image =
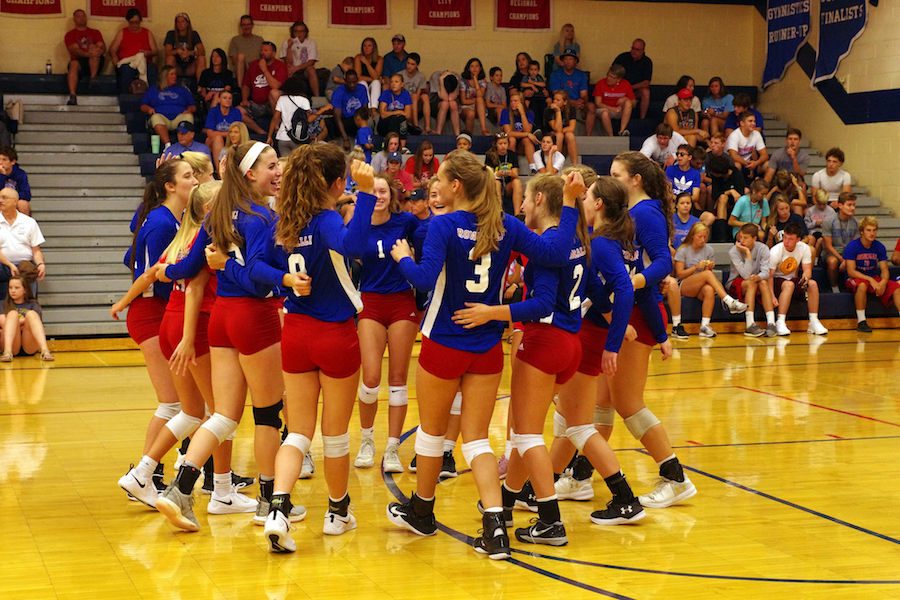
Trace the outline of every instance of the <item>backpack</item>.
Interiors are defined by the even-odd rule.
[[[291,141],[297,144],[305,144],[310,141],[309,128],[309,110],[299,107],[288,95],[288,99],[296,108],[292,116],[290,126],[285,128],[287,135]]]

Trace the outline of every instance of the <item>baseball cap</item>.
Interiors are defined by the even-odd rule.
[[[677,92],[677,97],[680,99],[690,99],[694,97],[693,92],[687,88],[683,88]]]
[[[388,154],[387,158],[387,162],[402,162],[402,158],[400,153],[396,151]]]
[[[425,200],[426,196],[425,189],[423,188],[419,188],[414,190],[413,190],[411,194],[409,199],[412,201]]]
[[[185,120],[180,122],[177,127],[177,132],[180,133],[195,132],[194,125],[190,122]]]
[[[579,58],[577,54],[573,49],[569,48],[562,52],[560,56],[563,58],[570,56],[574,58],[575,58],[578,62]]]
[[[396,33],[392,38],[392,42],[395,41],[400,41],[404,42],[406,41],[404,35],[400,33]]]

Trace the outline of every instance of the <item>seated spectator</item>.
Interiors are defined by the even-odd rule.
[[[693,78],[687,75],[682,75],[678,80],[676,84],[674,93],[667,97],[662,109],[664,115],[668,113],[670,109],[678,107],[680,98],[679,95],[683,90],[688,90],[691,94],[690,98],[691,102],[687,107],[696,112],[700,113],[702,109],[701,101],[694,95],[695,81]]]
[[[540,148],[534,152],[532,161],[536,168],[538,173],[558,174],[563,168],[565,161],[565,157],[559,152],[552,135],[548,133],[543,135],[540,142]]]
[[[426,135],[431,134],[431,110],[427,84],[424,75],[418,70],[421,59],[418,53],[413,52],[407,55],[405,68],[398,73],[403,78],[403,84],[412,99],[412,124],[416,127],[422,129]],[[421,104],[423,120],[419,120],[419,108]]]
[[[767,199],[771,202],[775,196],[783,196],[790,204],[792,211],[802,218],[805,213],[807,206],[807,197],[802,185],[795,175],[785,170],[778,170],[771,182],[772,186],[767,193]]]
[[[224,50],[220,48],[214,48],[210,55],[210,66],[202,71],[198,84],[198,92],[208,108],[212,109],[219,104],[221,92],[228,90],[232,95],[232,106],[233,104],[234,94],[238,91],[239,87],[234,75],[227,67],[227,58]]]
[[[550,94],[547,88],[547,83],[544,78],[540,73],[540,63],[533,60],[529,64],[527,76],[523,77],[520,82],[518,88],[522,94],[525,102],[526,107],[531,109],[536,114],[542,114],[546,107],[546,101]]]
[[[716,218],[726,220],[732,208],[739,198],[743,196],[745,188],[745,181],[740,171],[732,167],[730,162],[723,156],[713,156],[707,164],[707,174],[710,179],[710,193],[715,202]]]
[[[682,243],[694,224],[700,222],[698,217],[692,215],[692,204],[691,195],[686,192],[681,192],[676,195],[675,202],[675,211],[672,216],[673,230],[673,234],[671,244],[671,250],[673,257],[676,250]]]
[[[805,210],[804,223],[810,236],[814,239],[811,245],[815,257],[821,256],[824,249],[824,242],[823,237],[825,224],[834,217],[835,211],[827,203],[827,193],[823,190],[818,190],[814,198],[814,204]]]
[[[700,199],[693,209],[698,214],[708,211],[715,218],[715,206],[712,200],[710,186],[711,181],[706,172],[706,162],[707,150],[701,147],[695,147],[691,149],[691,167],[697,170],[700,174],[701,179],[700,190]]]
[[[148,89],[141,101],[141,111],[148,115],[150,127],[160,138],[167,148],[171,142],[169,132],[177,127],[183,120],[193,124],[196,107],[193,96],[187,88],[177,84],[177,74],[174,67],[167,65],[160,70],[159,84]]]
[[[406,138],[408,133],[418,134],[420,130],[410,131],[409,123],[412,117],[412,99],[408,91],[404,88],[401,74],[395,74],[390,77],[389,88],[382,93],[379,99],[379,120],[377,128],[378,133],[383,136],[392,131],[400,132],[401,147],[400,152],[407,155],[410,151],[406,149]]]
[[[775,150],[771,155],[765,176],[766,180],[770,182],[778,170],[784,170],[796,176],[798,183],[805,189],[806,185],[804,179],[808,167],[809,157],[808,153],[800,147],[802,132],[795,128],[788,128],[786,136],[786,142],[784,147]]]
[[[472,138],[468,133],[464,132],[457,135],[456,140],[456,150],[470,151],[472,146]],[[502,134],[497,134],[498,137]]]
[[[711,135],[708,141],[708,150],[705,161],[707,166],[712,157],[722,156],[728,161],[729,166],[733,166],[734,162],[729,154],[726,150],[726,136],[720,132]]]
[[[206,137],[206,142],[213,157],[218,157],[221,152],[226,145],[229,129],[233,123],[241,122],[242,116],[238,109],[233,106],[233,95],[230,90],[224,89],[217,93],[218,100],[217,105],[211,108],[207,115],[204,127],[204,133]]]
[[[398,188],[401,200],[409,197],[413,189],[413,181],[412,176],[407,172],[400,169],[403,161],[401,154],[398,152],[393,152],[387,156],[387,166],[386,173],[392,177],[395,183],[400,182]]]
[[[701,127],[700,113],[694,110],[691,105],[696,98],[691,90],[686,87],[677,92],[677,104],[666,112],[664,122],[683,137],[693,147],[708,139],[709,135],[707,131]]]
[[[688,143],[679,133],[673,131],[671,127],[664,123],[662,123],[657,126],[655,134],[647,138],[643,143],[640,152],[664,168],[671,166],[675,163],[677,148]]]
[[[842,253],[848,244],[859,237],[860,233],[858,223],[854,216],[856,205],[856,196],[851,193],[843,192],[839,195],[837,212],[823,224],[823,242],[825,262],[830,286],[833,293],[839,293],[838,282],[839,274],[846,271],[846,264]]]
[[[565,23],[560,30],[560,35],[558,40],[554,45],[552,53],[553,53],[555,68],[563,68],[562,54],[569,52],[580,58],[581,50],[580,45],[575,39],[575,31],[574,26],[570,23]]]
[[[517,215],[521,209],[523,188],[519,175],[517,155],[510,149],[509,136],[505,132],[496,134],[491,147],[485,155],[485,165],[492,168],[499,187],[504,212],[513,215]]]
[[[538,138],[532,133],[534,125],[534,113],[526,109],[520,93],[513,91],[510,97],[510,108],[502,112],[499,124],[506,135],[509,147],[512,152],[522,154],[527,157],[530,163],[529,167],[532,172],[537,172],[532,160],[534,154],[535,144],[539,144]]]
[[[503,73],[500,67],[495,66],[490,69],[489,74],[490,80],[488,81],[484,96],[487,115],[488,119],[495,123],[499,121],[500,114],[502,110],[508,108],[508,98],[507,91],[503,84]]]
[[[736,202],[727,223],[732,227],[733,234],[736,238],[740,230],[746,223],[751,223],[757,226],[760,240],[764,240],[767,229],[767,220],[770,213],[770,208],[765,196],[768,187],[762,179],[756,179],[751,183],[749,194],[741,196]]]
[[[398,33],[392,37],[392,51],[384,57],[383,64],[382,78],[386,79],[395,74],[400,73],[406,69],[409,55],[405,49],[405,35]]]
[[[165,64],[175,67],[179,79],[185,79],[198,80],[206,66],[205,49],[199,34],[193,30],[190,19],[187,13],[181,12],[176,15],[174,23],[174,29],[167,32],[164,42],[165,54]]]
[[[665,172],[667,177],[672,185],[673,193],[677,196],[683,193],[688,194],[692,202],[691,210],[700,212],[700,219],[708,228],[715,219],[713,214],[704,210],[700,202],[701,172],[691,166],[692,156],[692,147],[686,143],[678,147],[676,154],[676,163],[666,168]]]
[[[121,93],[136,93],[131,89],[132,82],[136,79],[141,79],[149,88],[150,82],[157,82],[155,62],[158,50],[153,34],[147,29],[141,26],[142,18],[140,11],[135,8],[130,8],[126,14],[127,26],[119,31],[109,48],[110,56],[117,69],[117,79]]]
[[[288,78],[281,90],[268,131],[267,143],[277,145],[278,156],[287,157],[293,150],[301,145],[313,142],[315,138],[310,136],[309,125],[315,118],[312,109],[309,96],[310,90],[305,75],[302,71],[296,71],[297,75]],[[298,137],[298,132],[292,127],[294,114],[299,109],[307,111],[305,138]]]
[[[381,78],[383,70],[383,57],[379,55],[377,43],[373,37],[365,37],[361,44],[360,52],[354,57],[354,69],[359,77],[359,82],[366,86],[371,108],[377,109],[382,89]]]
[[[726,137],[739,127],[740,119],[742,114],[749,112],[753,114],[755,118],[755,122],[754,129],[762,135],[764,134],[764,123],[762,114],[754,108],[752,106],[751,100],[748,94],[742,92],[735,95],[733,103],[734,109],[727,117],[724,125]]]
[[[434,133],[441,135],[448,115],[450,119],[454,135],[460,136],[460,114],[459,87],[460,79],[458,74],[448,70],[436,71],[430,76],[429,88],[430,92],[429,97],[431,112],[436,114],[436,126]]]
[[[412,182],[412,190],[417,190],[427,187],[428,182],[432,177],[436,176],[439,166],[439,161],[435,156],[433,144],[427,140],[423,140],[419,145],[413,157],[407,160],[403,169],[411,176]]]
[[[712,77],[708,84],[708,95],[704,97],[701,103],[703,118],[701,125],[705,130],[712,134],[718,133],[724,131],[724,124],[727,117],[734,110],[733,101],[734,97],[727,93],[724,83],[721,77]]]
[[[826,167],[813,174],[811,186],[813,194],[818,189],[823,189],[828,193],[831,206],[836,209],[834,204],[837,200],[840,193],[844,192],[848,193],[852,192],[852,186],[851,175],[842,169],[845,158],[844,152],[839,147],[832,147],[826,153]]]
[[[891,261],[894,265],[900,265],[900,237],[896,244],[892,254]]]
[[[5,256],[8,261],[15,265],[21,271],[23,261],[29,261],[35,265],[38,280],[43,280],[46,274],[46,270],[41,246],[45,241],[39,226],[33,218],[18,210],[19,197],[15,189],[7,187],[0,189],[0,250]]]
[[[465,124],[466,129],[470,130],[474,128],[476,113],[481,127],[482,135],[490,135],[486,122],[486,110],[484,100],[484,95],[487,85],[486,75],[481,62],[478,58],[470,58],[467,62],[460,81],[460,108]]]
[[[811,247],[814,241],[809,234],[804,221],[802,217],[791,211],[790,205],[785,197],[777,195],[772,200],[770,207],[771,218],[769,224],[766,240],[767,244],[770,248],[783,240],[783,234],[787,226],[793,224],[799,231],[799,239]],[[811,258],[815,259],[814,253]]]
[[[357,128],[357,131],[355,140],[356,146],[362,149],[365,158],[365,162],[371,164],[372,160],[372,152],[374,149],[374,133],[372,129],[369,125],[370,115],[368,107],[361,107],[354,115],[354,122]],[[400,136],[395,132],[391,132],[390,135]],[[385,171],[386,169],[386,156],[385,154]]]
[[[334,108],[334,118],[329,121],[329,137],[333,139],[340,138],[345,150],[350,150],[350,136],[355,136],[357,127],[354,121],[354,116],[359,109],[370,105],[366,86],[358,82],[357,73],[351,68],[345,74],[345,84],[334,91],[332,98],[332,104]]]
[[[532,60],[531,56],[526,52],[519,52],[516,56],[514,71],[509,83],[511,89],[518,89],[521,91],[520,85],[523,79],[529,76],[529,67]]]
[[[432,215],[429,206],[429,190],[434,185],[430,183],[431,179],[425,186],[417,189],[412,192],[408,201],[404,207],[405,211],[411,214],[421,221],[427,221]],[[417,256],[422,254],[417,249]]]
[[[285,63],[289,77],[300,72],[308,82],[312,96],[319,96],[319,80],[316,68],[318,57],[316,42],[310,39],[308,26],[302,21],[295,21],[290,27],[290,37],[282,43],[279,56]]]
[[[249,14],[240,16],[239,23],[239,34],[231,38],[228,49],[228,53],[237,81],[243,82],[245,74],[251,63],[257,60],[260,55],[261,48],[264,40],[261,36],[253,34],[254,20]]]
[[[726,288],[732,296],[747,306],[745,314],[746,328],[744,335],[748,337],[759,337],[765,335],[772,338],[776,335],[774,305],[769,285],[769,271],[770,255],[768,247],[757,241],[761,235],[759,229],[754,223],[745,223],[741,228],[734,246],[729,251],[731,266]],[[754,312],[757,294],[765,310],[767,329],[760,328],[755,322]]]
[[[206,154],[211,160],[212,156],[210,149],[206,144],[201,144],[195,140],[195,131],[193,123],[188,121],[181,121],[176,128],[177,142],[168,146],[163,153],[163,157],[168,159],[176,157],[186,152],[196,152]]]
[[[867,323],[865,310],[868,295],[872,295],[879,299],[885,307],[892,305],[900,312],[900,282],[890,279],[885,246],[877,240],[878,222],[874,216],[866,216],[859,223],[859,238],[849,242],[843,252],[848,278],[846,283],[848,290],[853,293],[858,324],[857,331],[869,333],[873,330]]]
[[[17,194],[18,201],[17,210],[26,215],[31,215],[30,204],[32,197],[27,172],[17,164],[18,155],[15,149],[8,146],[0,147],[0,189],[4,189],[8,188],[14,190]]]
[[[633,41],[629,52],[623,52],[616,57],[612,64],[619,64],[625,68],[625,79],[629,82],[640,105],[640,119],[646,118],[650,101],[650,86],[652,78],[653,64],[651,59],[645,53],[645,40],[638,38]]]
[[[596,108],[588,96],[588,78],[585,72],[576,68],[578,61],[578,56],[570,52],[564,52],[561,56],[563,63],[563,67],[555,70],[551,75],[550,82],[551,91],[563,90],[567,92],[570,106],[575,112],[584,115],[585,121],[586,135],[592,135],[595,122],[595,114]]]
[[[625,69],[621,65],[612,64],[605,78],[597,83],[593,92],[596,111],[600,118],[602,127],[607,136],[613,136],[612,119],[620,119],[618,135],[623,136],[629,135],[628,125],[630,121],[635,99],[630,83],[624,79]]]
[[[81,9],[76,9],[73,14],[74,28],[65,34],[64,42],[70,56],[67,79],[69,95],[67,105],[77,105],[77,86],[79,79],[88,76],[90,87],[94,87],[97,75],[102,70],[105,63],[106,44],[100,31],[87,27],[87,13]]]
[[[44,328],[41,318],[42,308],[32,296],[29,285],[24,275],[17,275],[9,280],[7,297],[0,315],[0,326],[3,332],[3,350],[0,356],[0,362],[10,363],[20,353],[30,356],[40,351],[42,361],[51,361],[55,359],[48,346]]]
[[[755,128],[755,116],[748,111],[741,115],[740,126],[729,134],[726,141],[726,148],[735,165],[742,169],[746,177],[753,178],[757,173],[764,175],[769,157],[762,135]]]
[[[387,172],[387,160],[388,156],[394,153],[399,153],[400,147],[400,140],[399,133],[395,132],[390,132],[384,137],[382,150],[374,155],[372,159],[371,164],[375,173]]]
[[[334,90],[344,85],[345,81],[344,79],[346,71],[353,69],[354,60],[352,56],[349,56],[344,58],[342,62],[335,66],[330,73],[325,93],[326,98],[331,101]]]
[[[243,120],[251,130],[257,133],[266,133],[257,123],[257,120],[263,120],[273,115],[276,103],[281,93],[280,89],[287,79],[287,68],[283,62],[275,58],[276,47],[274,43],[266,41],[262,44],[259,60],[249,65],[242,81],[242,100],[239,108],[242,112]]]
[[[551,104],[545,111],[544,120],[547,130],[552,131],[558,148],[564,148],[564,155],[568,156],[572,164],[579,164],[579,159],[575,134],[576,126],[576,120],[570,109],[566,92],[560,90],[553,93]]]
[[[825,335],[829,332],[818,319],[819,293],[817,282],[812,279],[812,266],[814,261],[810,247],[801,240],[803,233],[797,223],[792,221],[783,230],[783,240],[771,248],[769,264],[769,285],[772,295],[773,305],[779,309],[776,324],[776,335],[787,336],[791,333],[786,324],[786,318],[795,290],[803,290],[807,294],[809,316],[808,333],[819,335]]]

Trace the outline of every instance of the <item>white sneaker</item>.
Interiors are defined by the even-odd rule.
[[[230,494],[220,499],[214,492],[211,496],[207,509],[208,514],[220,515],[225,514],[254,513],[257,508],[257,501],[253,499],[238,493],[232,488]]]
[[[787,336],[791,334],[791,332],[786,325],[786,323],[779,320],[776,324],[776,334],[779,336]]]
[[[385,473],[403,473],[404,469],[399,456],[397,447],[393,445],[387,447],[384,453],[382,466]]]
[[[808,327],[807,332],[816,335],[828,335],[828,329],[819,321],[810,321]]]
[[[725,307],[733,314],[737,314],[746,312],[748,308],[748,305],[733,298],[725,298],[722,302]]]
[[[713,338],[717,336],[716,332],[708,325],[701,325],[699,332],[699,336],[702,338]]]
[[[276,510],[269,513],[265,521],[264,535],[268,539],[270,551],[274,553],[288,553],[296,551],[296,545],[290,535],[290,525],[287,518],[280,511]]]
[[[356,458],[353,465],[357,468],[370,468],[374,466],[375,448],[374,440],[370,438],[363,438]]]
[[[184,462],[186,458],[186,454],[181,453],[180,449],[176,449],[176,459],[174,465],[174,471],[177,473]]]
[[[555,490],[559,500],[567,500],[586,501],[594,498],[594,492],[590,478],[580,481],[569,475],[563,475],[555,483]]]
[[[311,451],[308,451],[304,456],[300,474],[298,479],[311,479],[315,471],[315,467],[314,460],[312,456]]]
[[[650,508],[666,508],[695,496],[698,491],[686,475],[684,482],[679,482],[660,477],[654,490],[647,494],[639,497],[639,500],[642,506]]]
[[[150,478],[145,481],[141,480],[137,472],[136,468],[132,467],[129,471],[118,480],[119,487],[128,493],[135,499],[152,508],[156,508],[156,501],[158,497],[158,493]]]
[[[347,516],[341,516],[336,513],[330,512],[326,512],[324,520],[323,533],[326,535],[340,535],[357,527],[357,522],[351,510],[348,508]]]

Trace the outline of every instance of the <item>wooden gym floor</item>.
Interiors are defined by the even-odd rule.
[[[2,526],[0,598],[417,598],[791,598],[900,598],[900,466],[900,329],[864,334],[837,330],[822,341],[797,332],[790,339],[750,340],[732,334],[680,343],[674,359],[663,364],[654,356],[647,403],[661,417],[699,494],[687,504],[650,513],[639,525],[602,528],[589,524],[589,512],[609,499],[604,484],[595,477],[596,499],[590,503],[563,502],[562,509],[571,543],[562,549],[516,543],[513,561],[496,563],[477,556],[464,541],[480,527],[473,481],[467,472],[439,486],[437,512],[442,532],[429,539],[393,529],[384,516],[385,504],[414,487],[414,475],[384,476],[377,470],[351,470],[350,492],[360,528],[341,537],[324,539],[321,529],[326,497],[322,473],[295,486],[294,499],[306,505],[310,515],[293,533],[299,549],[294,555],[269,555],[259,527],[251,526],[248,515],[206,516],[206,496],[196,495],[201,533],[177,533],[157,513],[127,500],[115,481],[138,456],[154,398],[139,354],[133,350],[57,352],[57,363],[46,365],[31,357],[0,367],[0,522]],[[611,441],[636,492],[642,493],[655,482],[655,466],[619,422]],[[252,417],[243,420],[235,448],[235,470],[252,475]],[[500,396],[491,440],[498,453],[503,445],[506,396]],[[382,401],[376,426],[380,452],[386,435],[386,402]],[[412,389],[407,429],[416,424],[415,393]],[[404,462],[413,457],[412,437],[400,447]],[[358,426],[353,419],[351,459],[358,448]],[[516,512],[516,526],[527,524],[530,513]],[[313,448],[321,470],[321,441],[317,435]],[[166,458],[168,481],[174,455]]]

